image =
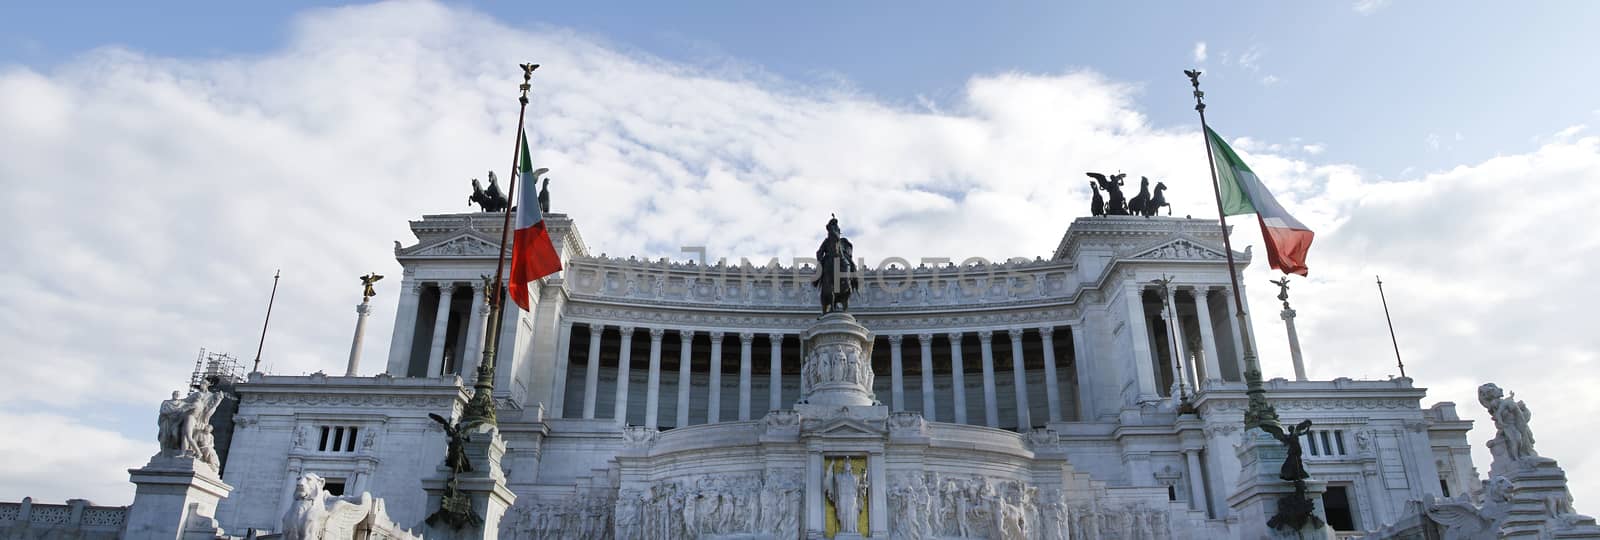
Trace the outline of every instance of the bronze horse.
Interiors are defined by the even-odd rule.
[[[469,197],[469,205],[478,204],[482,212],[500,212],[505,210],[509,204],[507,198],[501,191],[497,183],[497,178],[491,170],[488,174],[489,180],[489,186],[487,190],[483,189],[477,178],[472,179],[473,193]]]

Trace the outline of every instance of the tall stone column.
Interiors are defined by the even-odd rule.
[[[954,422],[964,425],[967,421],[967,410],[965,390],[962,345],[963,334],[959,332],[952,332],[947,335],[951,346],[952,379]]]
[[[1242,333],[1245,329],[1240,328],[1238,314],[1238,307],[1231,299],[1231,289],[1222,288],[1228,313],[1227,324],[1231,331],[1234,345],[1235,356],[1233,360],[1236,364],[1242,381],[1247,369],[1243,357]]]
[[[599,379],[599,367],[601,347],[604,329],[604,325],[596,323],[589,323],[589,346],[585,377],[585,397],[583,413],[583,419],[595,419]]]
[[[487,338],[486,326],[489,309],[484,294],[484,284],[481,280],[471,283],[473,299],[468,315],[470,319],[467,336],[467,346],[464,357],[460,363],[462,367],[461,375],[464,381],[475,384],[477,369],[482,360],[482,352]]]
[[[1165,327],[1161,340],[1168,342],[1169,368],[1173,383],[1169,389],[1169,398],[1176,403],[1185,392],[1184,388],[1186,384],[1182,367],[1181,336],[1180,327],[1176,313],[1176,288],[1169,286],[1157,290],[1163,295],[1163,306],[1160,315]]]
[[[650,339],[649,368],[647,380],[647,391],[645,417],[645,426],[651,429],[658,428],[659,397],[661,353],[661,347],[664,336],[664,329],[652,327],[649,331]]]
[[[1175,353],[1175,381],[1185,381],[1179,384],[1192,384],[1193,366],[1189,361],[1188,342],[1184,333],[1184,327],[1177,301],[1177,287],[1167,287],[1167,301],[1169,306],[1169,339],[1174,341],[1169,349]]]
[[[1201,450],[1197,448],[1183,450],[1187,464],[1187,478],[1190,491],[1190,507],[1195,510],[1208,513],[1208,506],[1200,457]]]
[[[891,351],[891,383],[892,411],[899,412],[905,410],[905,401],[903,379],[902,335],[895,334],[886,336],[889,342]]]
[[[723,356],[722,355],[722,341],[725,337],[723,332],[714,331],[710,333],[711,342],[710,365],[711,370],[710,374],[707,413],[707,423],[716,423],[720,421],[722,380],[721,382]]]
[[[741,362],[740,367],[738,420],[743,421],[750,420],[750,414],[752,394],[752,345],[755,334],[751,332],[741,332],[740,336],[741,342]]]
[[[454,292],[454,283],[442,282],[439,285],[440,295],[439,302],[435,312],[435,323],[431,340],[428,370],[424,376],[428,377],[436,377],[442,375],[442,365],[443,355],[450,316],[450,307]]]
[[[781,366],[782,360],[781,352],[783,339],[783,333],[773,333],[768,335],[770,346],[770,389],[769,410],[782,410]]]
[[[923,333],[917,335],[920,346],[923,415],[927,421],[937,421],[932,359],[932,347],[933,333]]]
[[[994,369],[992,344],[993,330],[983,330],[978,332],[982,354],[982,371],[984,391],[985,417],[987,426],[997,428],[999,424]]]
[[[412,280],[412,271],[408,269],[405,273],[398,304],[387,365],[387,373],[396,377],[403,377],[408,375],[414,338],[419,299],[425,283]]]
[[[1209,291],[1206,287],[1196,288],[1194,292],[1198,322],[1200,330],[1203,360],[1205,371],[1205,384],[1209,386],[1213,381],[1220,382],[1222,378],[1214,333],[1214,327],[1210,316],[1209,299]]]
[[[1150,347],[1148,327],[1142,299],[1143,288],[1137,283],[1129,281],[1124,286],[1123,293],[1128,309],[1128,323],[1131,330],[1131,340],[1133,344],[1133,358],[1137,387],[1136,401],[1141,403],[1159,400],[1154,374],[1154,357]]]
[[[1059,383],[1053,339],[1054,326],[1043,326],[1038,329],[1041,340],[1045,368],[1046,384],[1046,396],[1048,409],[1048,418],[1051,423],[1061,421],[1061,405]]]
[[[549,409],[553,418],[565,418],[564,412],[565,396],[567,385],[567,373],[570,366],[570,343],[573,325],[570,320],[563,320],[560,325],[557,348],[555,359],[556,364],[554,374],[551,381],[554,385],[552,392],[552,403]]]
[[[370,306],[369,297],[364,297],[362,302],[356,308],[358,318],[353,338],[352,345],[347,365],[346,377],[356,377],[359,365],[366,321],[371,309]]]
[[[627,411],[631,365],[631,343],[635,329],[630,326],[623,326],[619,328],[620,336],[619,364],[614,404],[614,419],[620,425],[626,425]]]
[[[1307,377],[1301,350],[1294,321],[1297,312],[1291,308],[1285,291],[1279,295],[1279,299],[1283,301],[1283,307],[1279,317],[1285,322],[1294,372],[1297,381],[1307,381]]]
[[[1023,328],[1014,328],[1007,331],[1011,341],[1011,347],[1014,381],[1014,388],[1016,408],[1017,428],[1018,432],[1025,432],[1032,429],[1031,414],[1027,392],[1027,376],[1025,370],[1025,360],[1022,348]]]
[[[694,330],[680,330],[680,347],[679,370],[676,423],[677,428],[689,425],[689,410],[692,369],[692,342],[695,334]]]
[[[1097,416],[1096,405],[1094,398],[1094,388],[1093,369],[1091,365],[1086,334],[1082,321],[1070,326],[1073,344],[1074,364],[1077,377],[1077,390],[1079,409],[1078,421],[1093,421]]]

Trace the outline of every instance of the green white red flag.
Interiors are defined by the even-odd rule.
[[[526,184],[518,195],[511,259],[511,268],[507,287],[512,300],[524,311],[529,310],[530,299],[527,283],[562,270],[561,260],[554,248],[537,199],[537,190],[533,188],[536,177],[525,132],[522,132],[519,155],[519,176]]]
[[[1265,242],[1270,266],[1285,273],[1307,275],[1306,256],[1314,236],[1314,232],[1289,214],[1261,182],[1257,176],[1216,132],[1206,127],[1215,163],[1223,214],[1227,216],[1253,213],[1257,215]]]

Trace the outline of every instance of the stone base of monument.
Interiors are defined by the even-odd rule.
[[[230,494],[234,487],[223,482],[209,465],[193,457],[180,457],[157,454],[142,468],[129,470],[131,482],[136,485],[135,498],[127,513],[124,540],[152,540],[213,539],[224,532],[215,525],[214,517],[218,502]]]
[[[1280,443],[1259,429],[1246,430],[1238,453],[1241,469],[1239,483],[1234,493],[1228,496],[1227,501],[1234,515],[1238,516],[1234,531],[1236,538],[1252,540],[1261,539],[1331,539],[1336,537],[1331,527],[1325,525],[1325,510],[1322,506],[1322,495],[1326,490],[1326,483],[1315,479],[1305,480],[1305,497],[1314,503],[1313,514],[1321,523],[1308,524],[1299,530],[1272,527],[1267,524],[1278,514],[1285,499],[1295,497],[1296,491],[1294,484],[1278,478],[1288,450]]]
[[[1576,513],[1571,506],[1571,496],[1564,471],[1555,460],[1542,457],[1531,457],[1516,462],[1506,476],[1512,483],[1511,496],[1512,506],[1510,514],[1501,529],[1501,538],[1600,538],[1600,529],[1594,518]]]
[[[456,492],[469,499],[472,512],[481,520],[481,524],[454,528],[442,522],[430,524],[425,521],[416,527],[426,539],[457,540],[492,540],[498,538],[501,519],[516,500],[516,495],[507,487],[500,463],[506,447],[496,428],[483,427],[471,434],[471,440],[465,443],[465,451],[474,471],[460,473],[456,478]],[[423,488],[427,494],[427,507],[430,513],[439,508],[449,480],[450,471],[442,466],[437,476],[423,480]]]

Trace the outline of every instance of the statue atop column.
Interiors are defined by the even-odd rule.
[[[853,247],[850,241],[842,234],[835,215],[826,225],[827,236],[818,248],[816,257],[819,263],[819,275],[812,283],[818,288],[822,310],[824,314],[836,311],[847,312],[851,293],[860,288],[857,266],[853,257]]]
[[[376,295],[373,285],[376,281],[382,280],[384,276],[374,273],[370,273],[360,278],[364,288],[363,297],[364,302],[368,299]]]

